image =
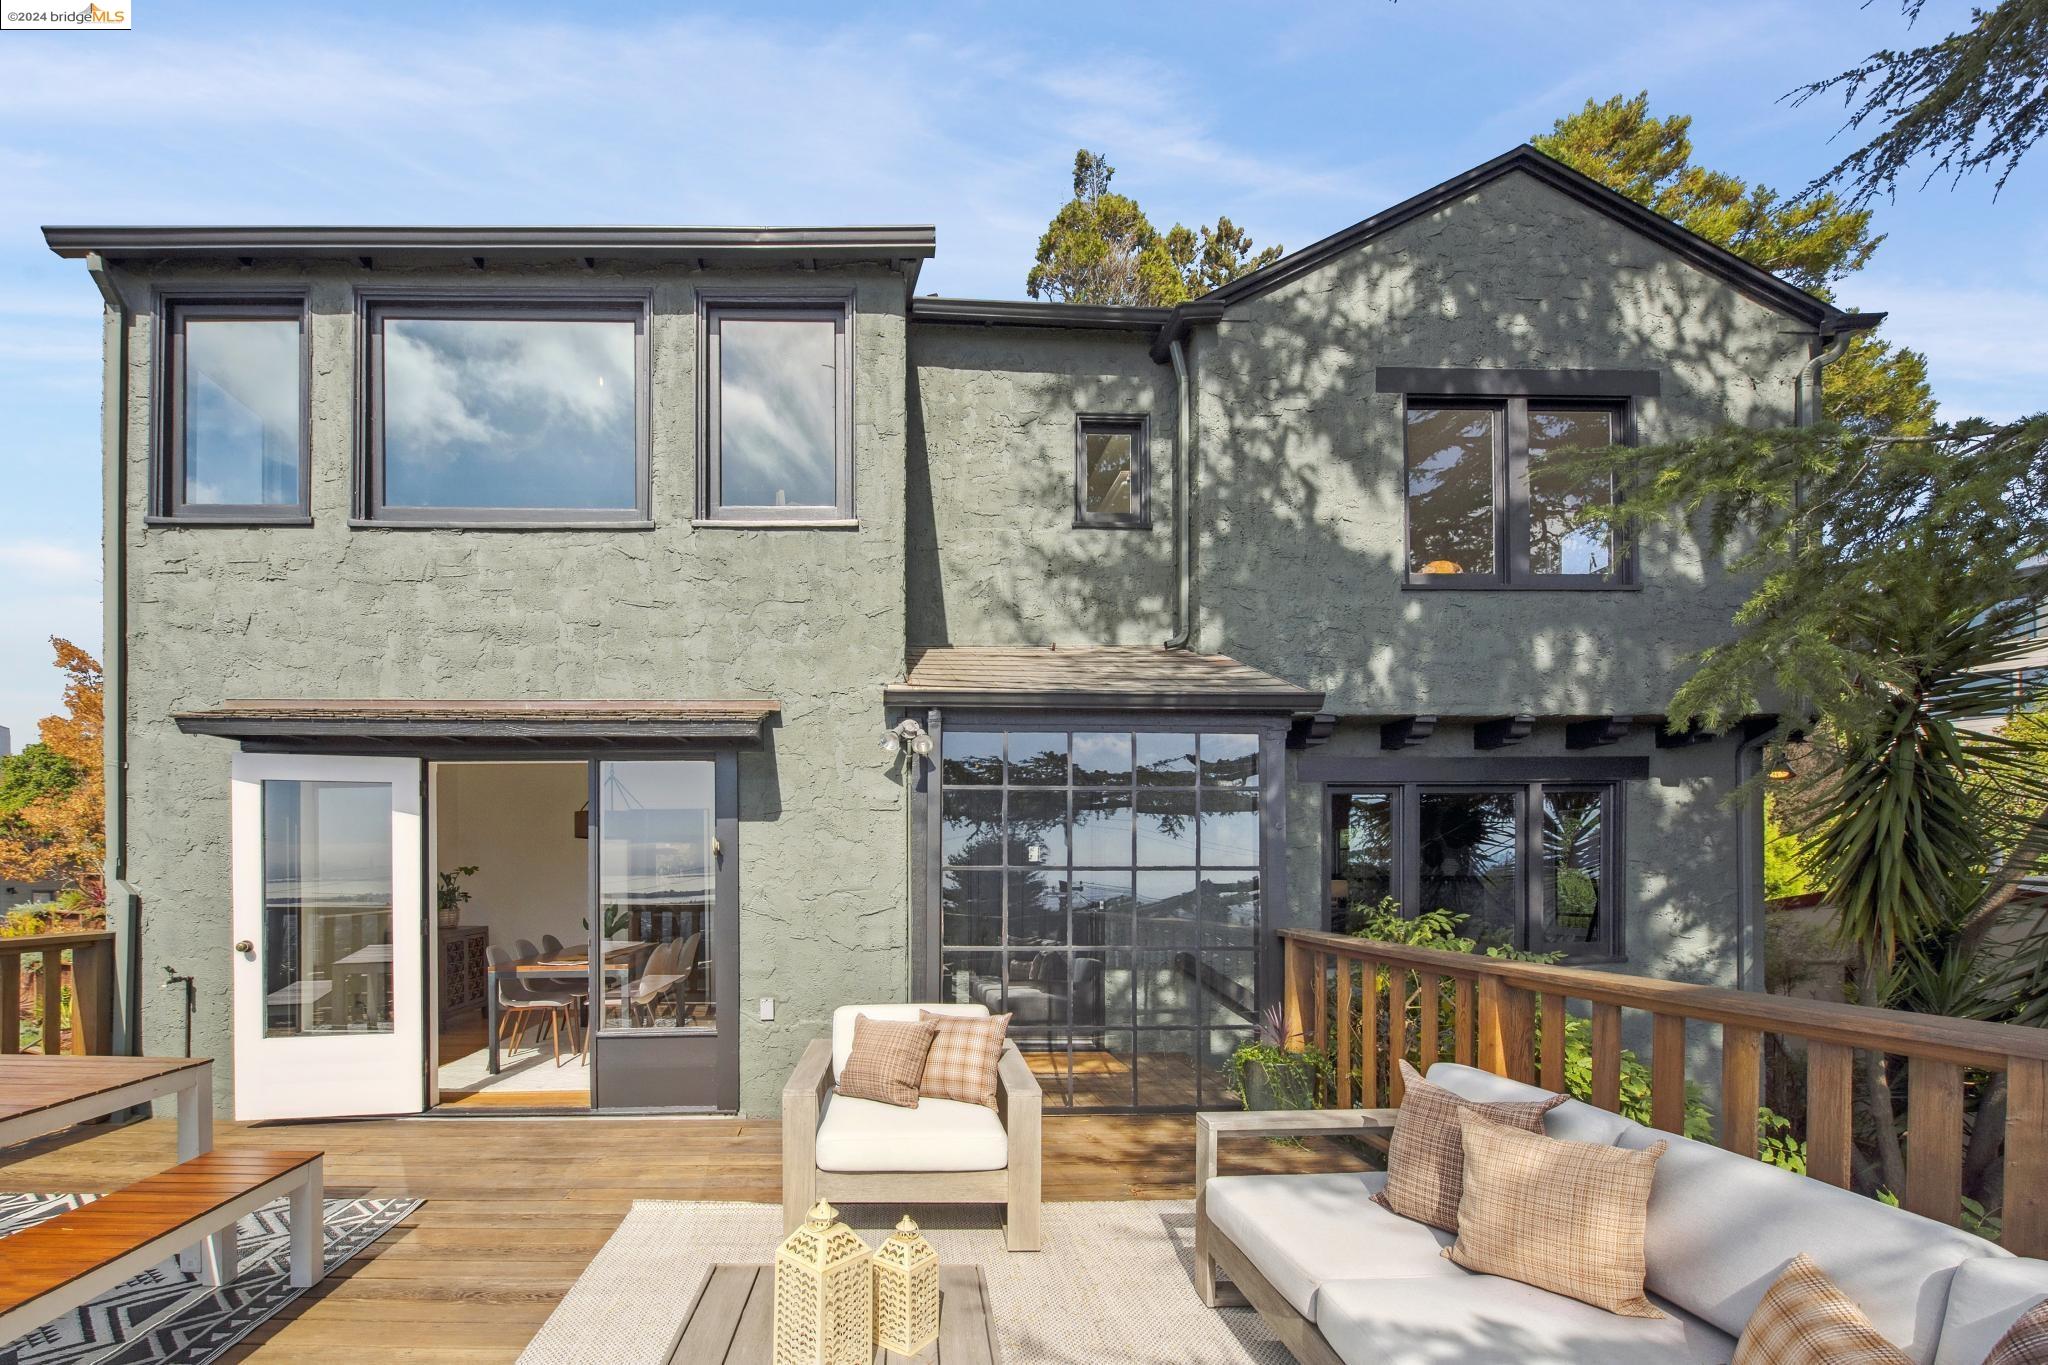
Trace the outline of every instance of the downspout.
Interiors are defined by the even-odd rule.
[[[1194,467],[1194,434],[1192,424],[1192,403],[1183,338],[1175,336],[1168,345],[1175,376],[1176,399],[1174,532],[1177,563],[1177,589],[1174,634],[1163,644],[1166,649],[1188,649],[1193,631],[1192,572],[1192,502],[1190,484]]]
[[[1800,372],[1795,393],[1794,426],[1810,425],[1821,420],[1822,412],[1820,386],[1822,368],[1842,358],[1851,342],[1852,331],[1844,330],[1829,338],[1822,334],[1822,339],[1828,341],[1826,348],[1808,360]]]
[[[1764,850],[1763,815],[1764,793],[1756,790],[1746,805],[1738,849],[1739,879],[1737,938],[1737,989],[1763,991],[1763,918],[1762,889]],[[1808,426],[1821,420],[1821,371],[1843,357],[1854,332],[1845,328],[1831,336],[1821,332],[1818,337],[1826,345],[1803,365],[1796,381],[1793,418],[1795,426]],[[1757,779],[1761,771],[1761,755],[1773,732],[1769,731],[1739,741],[1735,756],[1736,790],[1742,790]]]
[[[103,872],[106,916],[115,936],[118,1011],[114,1026],[114,1050],[125,1055],[140,1053],[140,934],[138,893],[127,881],[126,800],[126,505],[129,311],[102,255],[90,253],[86,265],[104,300],[103,455],[103,761],[105,858]]]

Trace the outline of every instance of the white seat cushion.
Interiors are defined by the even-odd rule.
[[[1325,1282],[1318,1296],[1317,1329],[1347,1365],[1442,1365],[1446,1362],[1527,1365],[1647,1365],[1652,1362],[1684,1362],[1688,1365],[1727,1365],[1736,1344],[1734,1338],[1662,1301],[1652,1300],[1670,1316],[1660,1319],[1627,1318],[1505,1278],[1459,1272],[1456,1277]]]
[[[1464,1099],[1481,1102],[1514,1101],[1542,1101],[1555,1093],[1471,1067],[1438,1061],[1426,1072],[1426,1079]],[[1545,1115],[1545,1134],[1555,1139],[1613,1145],[1625,1131],[1637,1125],[1621,1116],[1574,1099],[1568,1099]]]
[[[1772,1284],[1794,1256],[1804,1251],[1866,1313],[1876,1331],[1922,1365],[1933,1361],[1956,1267],[1966,1259],[2008,1256],[1991,1242],[1863,1196],[1683,1137],[1633,1125],[1619,1144],[1637,1150],[1661,1140],[1670,1144],[1659,1164],[1648,1207],[1647,1288],[1731,1333],[1739,1334]]]
[[[978,1004],[956,1004],[898,1003],[840,1006],[834,1010],[832,1025],[832,1063],[835,1082],[841,1074],[852,1047],[855,1020],[862,1015],[879,1021],[917,1022],[921,1011],[965,1017],[987,1017],[991,1012],[986,1006]]]
[[[1383,1172],[1235,1176],[1212,1179],[1206,1187],[1206,1210],[1211,1221],[1303,1316],[1314,1320],[1318,1286],[1331,1280],[1461,1276],[1467,1273],[1440,1255],[1455,1235],[1396,1215],[1370,1198],[1386,1185]]]
[[[833,1094],[826,1098],[816,1137],[816,1163],[819,1170],[844,1173],[992,1171],[1007,1167],[1007,1137],[999,1116],[983,1105],[924,1098],[913,1109]]]
[[[2035,1304],[2048,1298],[2048,1261],[2015,1257],[1990,1257],[1964,1261],[1953,1276],[1934,1365],[1980,1365],[2015,1321]]]

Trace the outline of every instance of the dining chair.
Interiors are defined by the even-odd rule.
[[[559,957],[563,951],[564,947],[563,941],[551,932],[543,935],[539,945],[542,955],[551,958]]]
[[[558,1067],[562,1064],[560,1038],[561,1025],[566,1021],[569,1027],[572,1053],[578,1049],[574,1000],[565,992],[539,988],[521,979],[513,968],[520,963],[534,960],[534,954],[509,951],[498,945],[487,945],[486,950],[487,961],[496,980],[501,1013],[500,1030],[511,1027],[510,1051],[518,1050],[528,1017],[544,1015],[544,1020],[536,1020],[536,1028],[544,1026],[549,1030],[553,1060]],[[520,946],[532,948],[521,940]]]

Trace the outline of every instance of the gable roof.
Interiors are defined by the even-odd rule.
[[[1183,335],[1192,323],[1220,318],[1230,306],[1262,294],[1314,270],[1347,251],[1455,201],[1514,172],[1525,173],[1628,228],[1652,238],[1703,271],[1718,278],[1752,298],[1828,335],[1877,326],[1884,313],[1848,313],[1679,225],[1525,143],[1478,166],[1175,308],[1172,319],[1161,329],[1151,349],[1155,360],[1165,360],[1170,342]]]

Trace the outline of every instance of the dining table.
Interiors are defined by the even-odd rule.
[[[500,1073],[500,1022],[501,1018],[500,983],[507,976],[528,979],[586,978],[592,967],[589,947],[566,946],[557,952],[491,968],[487,998],[488,1074],[495,1075]],[[641,940],[621,939],[604,941],[601,969],[607,981],[629,977],[644,953],[656,945]]]

